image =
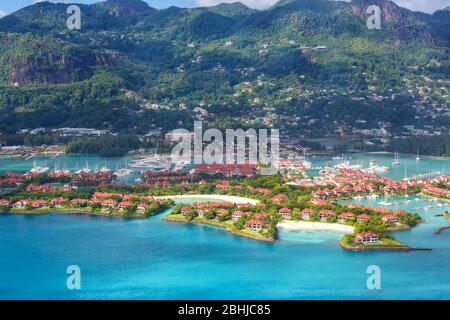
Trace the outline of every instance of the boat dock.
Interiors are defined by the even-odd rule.
[[[441,234],[446,230],[450,229],[450,226],[444,226],[446,227],[442,227],[435,232],[434,234],[439,235]]]

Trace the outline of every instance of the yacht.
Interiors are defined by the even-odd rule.
[[[385,172],[390,170],[390,168],[385,166],[380,166],[372,164],[371,164],[369,168],[364,169],[363,171],[367,173],[374,173]]]
[[[361,165],[357,164],[352,164],[348,161],[344,161],[334,166],[334,168],[339,169],[351,169],[356,170],[361,169]]]
[[[127,163],[125,168],[122,168],[116,171],[115,174],[118,177],[124,177],[129,175],[133,173],[133,171],[129,169],[128,170],[128,166]]]
[[[29,171],[32,173],[39,174],[43,174],[49,171],[51,169],[47,167],[43,167],[37,166],[35,167],[34,167]]]
[[[118,177],[124,177],[129,175],[133,173],[133,171],[129,169],[125,168],[122,168],[120,169],[114,174]]]
[[[417,150],[417,154],[416,159],[418,161],[422,160],[421,159],[419,155],[419,150]]]
[[[105,173],[107,174],[112,172],[112,170],[110,170],[107,166],[106,159],[104,165],[100,170],[95,170],[98,172]]]
[[[89,168],[87,160],[86,161],[86,167],[82,169],[76,171],[75,173],[78,174],[86,174],[91,172],[91,170]]]
[[[30,171],[31,173],[36,174],[43,174],[49,171],[51,169],[48,167],[44,167],[38,166],[36,165],[36,161],[33,162],[33,167]]]
[[[160,171],[161,170],[168,170],[172,167],[173,163],[170,158],[170,156],[167,157],[155,155],[154,156],[148,157],[141,159],[137,159],[132,162],[129,166],[133,168],[144,170]]]
[[[401,164],[400,162],[399,153],[397,152],[395,152],[394,157],[394,163],[393,161],[392,165],[397,166]]]

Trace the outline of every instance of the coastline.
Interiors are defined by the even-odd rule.
[[[236,196],[220,195],[214,195],[208,194],[210,195],[184,195],[162,196],[156,196],[155,199],[160,199],[164,200],[171,199],[175,201],[176,200],[210,200],[210,201],[214,200],[218,200],[226,202],[230,202],[236,204],[248,203],[252,205],[256,205],[260,203],[260,201],[254,199]]]
[[[178,216],[169,215],[164,218],[164,221],[176,223],[180,223],[188,225],[188,224],[197,225],[203,225],[217,227],[224,231],[234,235],[258,241],[274,243],[277,240],[273,239],[266,238],[257,234],[251,234],[247,232],[240,230],[233,230],[231,227],[227,226],[220,222],[208,220],[209,221],[197,219],[187,222],[184,218]]]
[[[448,202],[450,202],[450,199],[444,198],[437,196],[432,195],[421,192],[420,191],[419,195],[424,197],[440,200]]]
[[[401,252],[422,251],[433,251],[433,249],[429,248],[419,248],[411,247],[407,245],[389,246],[376,245],[370,246],[352,246],[346,245],[341,242],[340,243],[341,248],[345,250],[357,252],[366,251],[382,251]]]
[[[302,230],[325,231],[335,231],[347,233],[354,233],[354,227],[347,225],[331,223],[314,222],[298,221],[285,221],[278,224],[276,228],[283,230],[287,230],[291,231],[296,230]]]
[[[33,216],[44,215],[53,213],[62,214],[87,215],[88,216],[111,217],[115,218],[136,219],[145,219],[150,217],[161,213],[161,212],[150,215],[136,214],[124,215],[120,213],[111,213],[104,211],[93,211],[77,208],[51,208],[53,209],[31,210],[18,210],[4,211],[0,210],[0,214],[23,215],[28,215]]]

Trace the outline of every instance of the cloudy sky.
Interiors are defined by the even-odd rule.
[[[392,0],[399,5],[416,11],[421,11],[431,13],[439,9],[450,6],[450,0]],[[152,7],[163,8],[173,5],[181,7],[210,6],[223,2],[235,2],[239,0],[146,0]],[[25,6],[27,6],[37,2],[41,2],[43,0],[0,0],[0,17],[17,10]],[[259,9],[267,8],[277,2],[277,0],[241,0],[239,1],[251,7]],[[100,0],[65,0],[55,1],[52,2],[83,3],[87,4],[97,2]]]

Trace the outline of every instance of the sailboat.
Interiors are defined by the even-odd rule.
[[[106,159],[104,165],[100,170],[101,173],[105,173],[106,174],[111,173],[111,171],[107,166],[107,164]]]
[[[422,160],[421,159],[419,155],[419,150],[417,150],[417,154],[416,159],[418,161]]]
[[[398,152],[395,152],[394,158],[394,162],[391,164],[395,166],[400,165],[400,161],[399,154]]]
[[[76,171],[77,174],[85,174],[90,173],[91,169],[90,171],[88,164],[88,162],[86,159],[86,168]]]
[[[115,173],[117,177],[124,177],[129,175],[133,173],[133,171],[129,169],[128,170],[128,165],[129,164],[125,163],[125,168],[122,168],[116,171],[116,173]]]
[[[46,167],[37,166],[37,163],[35,159],[33,162],[33,168],[29,171],[32,173],[37,174],[41,174],[45,173],[50,170],[50,168],[45,166]]]

